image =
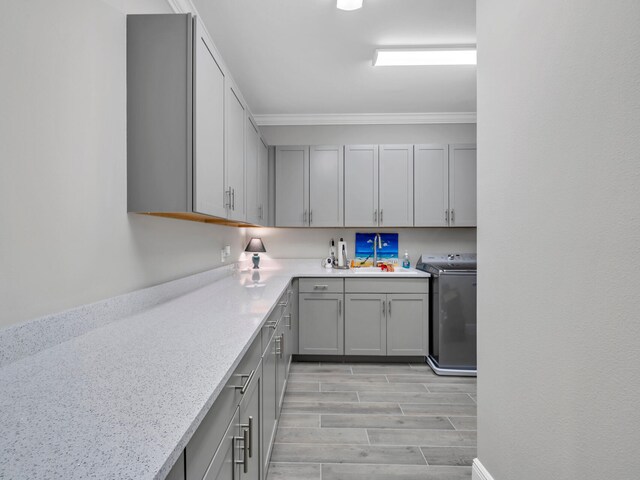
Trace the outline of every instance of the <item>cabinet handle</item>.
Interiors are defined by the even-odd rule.
[[[246,424],[242,424],[238,425],[242,428],[244,428],[248,429],[249,434],[248,435],[248,455],[250,459],[252,457],[253,447],[252,449],[253,441],[253,417],[249,415],[248,423]]]
[[[236,189],[232,188],[232,210],[235,210],[235,190]]]
[[[448,225],[449,221],[449,210],[447,210],[449,209],[445,210],[445,220]]]
[[[292,327],[291,318],[291,314],[287,315],[283,318],[288,318],[289,322],[288,321],[287,327],[288,327],[290,331]]]
[[[246,382],[242,385],[238,386],[234,386],[235,389],[240,389],[240,393],[243,395],[246,393],[247,389],[253,378],[255,374],[255,369],[248,374],[249,375],[243,374],[238,375],[242,378],[247,378]]]
[[[267,328],[276,329],[278,322],[276,321],[269,321],[271,322],[267,322],[266,325]]]
[[[338,300],[339,312],[339,316],[343,315],[342,314],[342,300]]]
[[[377,209],[375,209],[374,212],[374,224],[377,224]]]
[[[258,212],[258,218],[261,219],[262,219],[262,205],[259,205],[258,210],[259,214]]]
[[[383,316],[387,317],[386,316],[386,303],[384,300],[382,303],[382,312]]]
[[[454,224],[455,222],[455,210],[453,209],[451,209],[451,223]]]
[[[391,315],[391,308],[392,308],[391,306],[392,304],[390,300],[388,302],[388,312],[390,317]]]
[[[383,209],[381,209],[380,212],[380,223],[382,226],[383,222]]]
[[[284,334],[285,333],[281,334],[280,349],[280,358],[283,358],[284,356],[285,344],[285,338]]]
[[[225,208],[231,209],[231,188],[229,188],[229,189],[225,191],[226,200],[225,201]]]
[[[280,302],[279,301],[278,306],[284,307],[287,307],[289,303],[288,299],[287,301]]]
[[[309,225],[311,225],[312,221],[312,210],[309,210]]]
[[[243,465],[243,472],[248,474],[248,465],[249,453],[248,455],[249,447],[249,433],[248,429],[244,429],[242,437],[234,437],[234,439],[243,442],[243,450],[244,454],[242,460],[236,460],[235,463]]]
[[[328,289],[328,285],[314,285],[314,289]]]

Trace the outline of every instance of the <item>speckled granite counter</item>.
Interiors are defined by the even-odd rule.
[[[29,355],[3,365],[0,373],[0,478],[76,479],[83,478],[144,479],[163,478],[171,468],[272,310],[291,279],[295,277],[367,277],[348,270],[324,270],[318,261],[288,260],[268,263],[257,275],[252,271],[228,271],[223,278],[186,293],[171,294],[172,282],[153,288],[162,288],[168,300],[107,323],[97,322],[93,328]],[[423,272],[391,275],[394,277],[429,277]],[[184,289],[184,280],[178,280],[175,287]],[[106,314],[99,309],[93,315]]]

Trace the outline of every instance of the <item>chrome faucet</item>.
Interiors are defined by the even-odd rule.
[[[374,256],[373,261],[373,266],[377,268],[377,250],[378,248],[382,248],[382,244],[381,237],[379,233],[376,233],[374,239],[373,246],[374,250],[373,255]]]

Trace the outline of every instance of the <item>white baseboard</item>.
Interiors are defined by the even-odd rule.
[[[493,478],[486,468],[481,463],[478,458],[475,458],[473,462],[472,469],[472,480],[494,480]]]

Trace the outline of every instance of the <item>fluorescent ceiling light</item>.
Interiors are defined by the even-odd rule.
[[[338,9],[350,11],[362,8],[363,0],[337,0],[337,7]]]
[[[433,65],[476,65],[477,54],[475,46],[466,46],[462,47],[440,47],[418,48],[388,49],[377,49],[373,61],[373,66],[410,66]]]

